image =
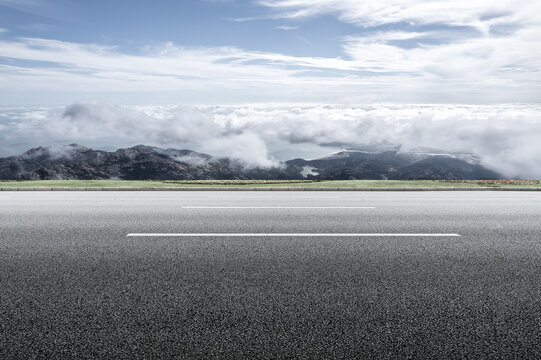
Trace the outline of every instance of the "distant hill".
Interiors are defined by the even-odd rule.
[[[408,156],[399,154],[394,151],[390,151],[378,153],[370,153],[358,151],[342,151],[322,158],[311,160],[295,159],[285,163],[291,166],[301,167],[312,167],[312,174],[307,176],[325,179],[338,179],[342,180],[353,179],[385,179],[392,175],[396,170],[414,163]]]
[[[447,155],[438,155],[415,153],[400,153],[396,151],[370,152],[344,150],[322,158],[312,160],[296,159],[285,162],[290,166],[312,170],[306,174],[308,178],[343,180],[360,179],[419,180],[423,179],[430,180],[466,180],[489,179],[500,179],[502,176],[476,163],[474,157],[468,155],[463,159],[458,158],[451,154]]]
[[[446,156],[437,155],[421,160],[399,169],[393,173],[390,179],[413,180],[437,180],[441,179],[456,180],[498,179],[502,176],[477,164],[472,164],[463,160]]]
[[[0,159],[0,179],[7,180],[68,179],[114,179],[137,180],[196,179],[329,179],[334,180],[359,179],[500,179],[501,175],[487,169],[476,163],[449,155],[411,154],[394,151],[376,152],[368,152],[353,150],[345,150],[315,160],[293,159],[273,168],[246,168],[245,164],[238,160],[213,156],[188,150],[166,149],[142,145],[110,152],[91,149],[77,144],[72,144],[67,146],[33,148],[19,155]]]

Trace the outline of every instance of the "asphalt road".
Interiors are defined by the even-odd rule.
[[[541,358],[541,195],[535,192],[73,192],[0,192],[0,359],[111,358],[215,358],[386,359],[405,358],[537,359]],[[252,234],[403,234],[407,236],[256,236]],[[127,236],[128,234],[204,234],[209,236]],[[461,236],[410,236],[406,234],[456,234]],[[237,233],[236,237],[221,237],[220,233]]]

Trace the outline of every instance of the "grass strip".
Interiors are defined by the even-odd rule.
[[[180,182],[121,180],[34,180],[30,181],[0,181],[0,187],[75,187],[87,188],[96,187],[146,188],[187,187],[225,187],[229,186],[240,187],[293,187],[316,188],[366,188],[427,187],[451,187],[458,188],[463,187],[467,188],[476,187],[494,187],[517,188],[541,187],[540,180],[530,180],[526,183],[522,181],[509,182],[493,181],[495,183],[488,183],[484,181],[464,181],[402,180],[344,180],[322,181],[298,182],[275,181],[269,182],[268,180],[258,183],[253,182],[240,184],[236,183],[218,184],[206,181],[200,181]]]
[[[272,184],[274,185],[279,184],[305,184],[309,183],[318,182],[320,181],[308,180],[166,180],[162,183],[173,184],[187,184],[194,185],[192,184],[203,185],[255,185]]]

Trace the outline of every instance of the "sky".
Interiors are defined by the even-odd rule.
[[[541,1],[523,0],[171,0],[140,1],[134,0],[0,0],[0,156],[16,155],[32,147],[76,143],[107,150],[140,144],[180,148],[239,158],[249,166],[270,166],[295,157],[315,158],[343,148],[399,148],[404,151],[426,148],[452,152],[470,152],[480,157],[482,164],[509,177],[541,178],[541,16]]]
[[[411,103],[538,103],[541,93],[541,16],[541,2],[529,0],[403,0],[364,1],[360,0],[169,0],[152,1],[122,0],[111,1],[42,0],[0,0],[0,105],[61,104],[84,100],[112,101],[124,104],[169,103],[319,102],[344,103],[400,102]]]

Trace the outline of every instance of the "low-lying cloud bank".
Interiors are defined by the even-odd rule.
[[[290,149],[289,154],[305,154],[318,149],[321,154],[332,151],[328,144],[339,144],[344,147],[386,147],[400,145],[402,151],[410,151],[423,147],[452,152],[474,153],[481,158],[481,164],[510,177],[541,178],[541,105],[535,105],[352,105],[261,104],[205,106],[137,106],[127,107],[101,103],[76,103],[63,108],[0,108],[0,156],[18,154],[30,147],[78,142],[84,145],[108,149],[139,144],[191,149],[214,155],[242,159],[248,167],[277,165],[280,160],[270,154],[284,153],[283,148]]]

